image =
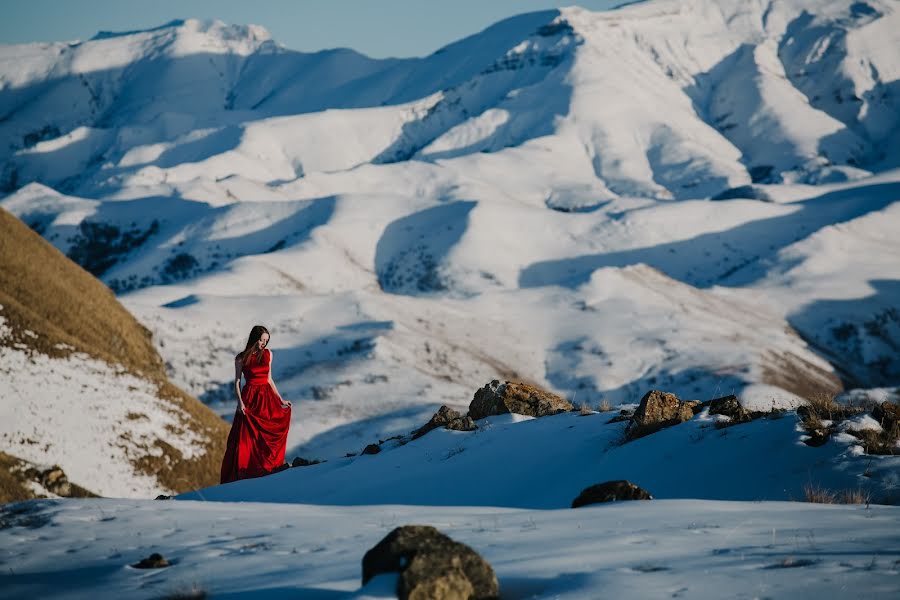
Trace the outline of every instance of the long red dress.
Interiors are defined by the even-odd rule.
[[[241,368],[245,383],[240,394],[246,409],[246,415],[237,408],[229,435],[221,469],[220,483],[226,483],[241,479],[263,476],[283,465],[288,431],[291,419],[290,407],[282,408],[282,403],[269,381],[271,354],[267,348],[259,358],[251,356]]]

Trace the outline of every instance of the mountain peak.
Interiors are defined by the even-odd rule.
[[[101,42],[123,38],[143,37],[151,38],[177,39],[181,41],[197,38],[196,43],[178,44],[188,46],[180,49],[189,51],[193,49],[205,51],[216,48],[241,54],[252,52],[265,43],[273,43],[271,34],[262,26],[250,24],[246,25],[232,25],[218,19],[204,19],[189,18],[185,19],[175,19],[155,27],[118,32],[112,31],[100,31],[88,41],[93,42]],[[210,45],[210,38],[215,41]]]

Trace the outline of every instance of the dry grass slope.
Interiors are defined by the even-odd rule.
[[[0,314],[12,330],[12,335],[0,342],[6,345],[25,344],[34,352],[60,357],[76,352],[82,352],[111,364],[120,363],[129,371],[158,385],[160,397],[171,401],[178,409],[185,427],[208,436],[205,455],[186,461],[179,452],[160,439],[157,445],[163,449],[163,457],[145,457],[134,464],[139,471],[156,476],[164,486],[177,491],[185,491],[218,483],[219,469],[228,429],[226,424],[204,405],[169,382],[162,361],[153,345],[150,333],[119,303],[112,292],[102,283],[69,259],[15,217],[0,208]],[[36,333],[37,337],[26,335],[27,330]]]
[[[21,461],[3,452],[0,452],[0,504],[4,504],[34,497],[30,489],[25,486],[23,480],[15,475],[15,471],[21,466]]]

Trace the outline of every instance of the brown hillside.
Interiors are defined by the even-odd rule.
[[[12,334],[0,341],[5,346],[28,347],[28,351],[59,357],[80,351],[111,364],[121,364],[129,371],[153,382],[158,386],[160,397],[170,400],[181,409],[182,422],[185,428],[208,435],[207,451],[204,456],[187,461],[161,439],[156,445],[163,449],[163,457],[148,456],[134,462],[137,471],[155,475],[164,486],[177,491],[184,491],[218,483],[220,462],[228,429],[226,424],[204,405],[169,382],[164,370],[163,362],[153,346],[151,335],[117,300],[112,292],[100,281],[69,259],[7,211],[0,209],[0,312]]]

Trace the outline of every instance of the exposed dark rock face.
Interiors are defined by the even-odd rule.
[[[361,453],[364,454],[373,455],[381,452],[381,447],[377,444],[368,444]]]
[[[656,390],[652,390],[643,397],[636,411],[628,428],[627,435],[629,440],[639,438],[664,428],[690,420],[694,416],[693,403],[685,403],[679,400],[677,395]]]
[[[492,567],[470,547],[453,540],[433,527],[420,525],[409,525],[395,529],[365,554],[362,564],[362,581],[364,585],[376,575],[395,572],[400,574],[397,586],[397,595],[400,600],[412,599],[417,600],[487,600],[499,598],[499,584]]]
[[[416,439],[437,428],[442,427],[453,430],[466,431],[471,431],[477,428],[472,418],[468,416],[463,417],[459,412],[443,405],[432,417],[428,422],[412,434],[412,439]]]
[[[629,500],[648,500],[652,499],[650,493],[636,485],[626,480],[618,480],[593,485],[583,490],[579,495],[572,503],[572,508],[576,508],[587,505],[600,503]]]
[[[494,415],[513,413],[537,417],[552,415],[573,410],[573,405],[563,398],[532,385],[524,383],[509,382],[501,383],[496,379],[474,393],[475,394],[468,411],[470,417],[475,420]]]
[[[311,466],[316,464],[320,464],[322,461],[314,459],[315,460],[310,460],[300,457],[295,457],[291,463],[291,467],[302,467]]]

